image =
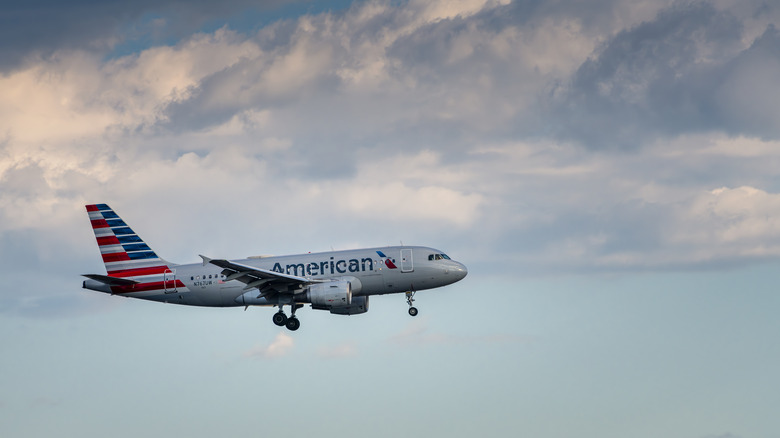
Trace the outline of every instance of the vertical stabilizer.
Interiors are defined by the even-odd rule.
[[[160,276],[170,269],[171,264],[158,257],[156,253],[106,204],[93,204],[86,207],[102,258],[109,276],[134,279],[138,277]]]

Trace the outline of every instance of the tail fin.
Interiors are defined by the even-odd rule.
[[[162,259],[106,204],[94,204],[85,206],[109,277],[130,278],[162,274],[170,269],[171,264]]]

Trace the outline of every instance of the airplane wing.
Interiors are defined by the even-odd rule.
[[[258,288],[262,295],[268,295],[274,292],[283,292],[296,289],[300,286],[323,282],[323,280],[314,280],[301,277],[241,264],[222,259],[213,259],[200,255],[203,260],[204,265],[209,263],[217,266],[223,268],[222,274],[227,276],[226,281],[236,280],[246,284],[245,290],[249,290],[254,288]]]

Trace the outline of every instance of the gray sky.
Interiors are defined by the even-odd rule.
[[[780,241],[780,7],[765,1],[482,1],[236,2],[209,2],[11,2],[0,14],[0,332],[4,349],[0,363],[0,436],[103,436],[315,433],[319,436],[472,436],[483,432],[540,437],[759,438],[776,436],[780,426],[775,411],[780,402],[777,275]],[[436,246],[470,267],[467,279],[450,287],[418,294],[420,316],[411,320],[401,295],[372,298],[370,313],[346,318],[303,309],[301,330],[293,334],[271,325],[269,309],[200,309],[126,300],[80,289],[80,274],[104,272],[83,204],[109,203],[163,258],[181,263],[198,261],[197,254],[232,258],[403,243]]]

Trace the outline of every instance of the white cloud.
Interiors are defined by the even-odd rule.
[[[780,156],[780,141],[769,141],[758,138],[739,136],[734,138],[722,136],[707,136],[712,143],[712,146],[708,148],[702,148],[702,153],[714,154],[723,156],[765,158]],[[702,140],[707,141],[707,139]]]
[[[509,3],[508,0],[499,1],[493,0],[466,0],[444,1],[426,1],[414,0],[409,3],[410,9],[417,11],[415,15],[425,22],[431,22],[458,17],[467,17],[476,13],[487,7],[490,8],[503,4]]]
[[[53,57],[11,74],[0,78],[0,84],[4,97],[0,102],[0,131],[25,148],[35,145],[39,148],[50,149],[67,141],[77,142],[87,138],[102,138],[116,127],[132,130],[158,121],[165,116],[160,112],[167,104],[186,99],[202,79],[245,58],[259,56],[260,50],[253,43],[241,40],[232,32],[222,29],[208,35],[199,34],[176,46],[150,48],[140,53],[104,63],[96,56],[80,51],[62,52]]]
[[[713,190],[695,198],[683,218],[683,222],[672,239],[696,245],[712,245],[713,253],[717,254],[725,249],[731,252],[736,249],[739,254],[749,256],[780,255],[780,193],[771,193],[747,186],[732,189],[725,187]],[[723,248],[718,252],[717,247]]]
[[[480,215],[481,196],[476,194],[464,194],[450,188],[439,186],[425,186],[417,188],[410,187],[400,181],[393,181],[359,180],[344,188],[336,202],[343,205],[350,211],[369,220],[418,221],[432,221],[437,223],[452,224],[462,227],[469,227]]]
[[[287,356],[292,350],[294,346],[294,339],[283,332],[279,332],[272,342],[267,345],[257,345],[244,353],[242,357],[249,358],[255,357],[265,359],[273,359]]]

